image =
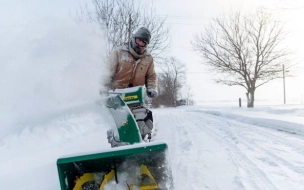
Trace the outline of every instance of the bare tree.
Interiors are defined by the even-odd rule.
[[[195,103],[193,99],[193,95],[191,91],[191,88],[190,87],[186,87],[185,90],[186,90],[185,93],[186,105],[194,105]]]
[[[156,105],[160,105],[171,106],[175,104],[177,100],[177,96],[182,87],[185,77],[185,65],[174,57],[169,57],[161,64],[160,65],[161,73],[158,73],[158,86],[159,96],[151,103],[155,106]]]
[[[92,0],[94,11],[86,6],[81,7],[76,16],[77,21],[93,22],[97,22],[104,29],[106,29],[106,37],[108,44],[108,55],[117,47],[129,41],[131,36],[139,27],[144,26],[150,30],[152,38],[148,48],[155,60],[162,59],[162,54],[164,54],[168,48],[170,43],[169,36],[169,32],[168,28],[164,25],[166,18],[161,19],[161,18],[156,16],[156,12],[154,6],[143,5],[134,3],[134,0]]]
[[[289,52],[285,49],[281,47],[282,42],[285,36],[282,25],[279,21],[275,20],[261,8],[258,8],[254,14],[243,15],[238,12],[227,17],[214,19],[210,27],[206,29],[206,35],[195,36],[193,47],[198,51],[205,61],[204,63],[213,71],[219,74],[216,79],[216,82],[231,86],[235,85],[244,87],[246,90],[247,102],[247,107],[254,107],[255,90],[259,87],[270,81],[278,78],[282,78],[282,64],[286,67],[291,64],[287,59]]]

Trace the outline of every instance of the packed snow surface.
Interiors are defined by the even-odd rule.
[[[277,105],[275,106],[258,106],[252,109],[235,107],[205,106],[185,106],[174,108],[166,108],[152,109],[155,120],[155,126],[153,136],[153,142],[164,141],[169,145],[168,156],[173,175],[175,190],[194,189],[293,189],[304,189],[304,105]],[[61,156],[108,150],[109,146],[106,137],[106,131],[112,127],[113,120],[108,109],[100,104],[93,102],[85,105],[72,108],[57,114],[52,114],[48,117],[38,118],[40,122],[29,121],[25,123],[21,132],[8,135],[0,140],[0,179],[1,189],[23,190],[28,189],[53,190],[60,188],[56,165],[56,160]]]

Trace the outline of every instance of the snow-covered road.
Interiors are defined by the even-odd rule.
[[[282,123],[287,124],[286,129],[301,128],[303,124],[304,108],[274,111],[278,108],[272,108],[272,115],[265,115],[266,109],[223,109],[211,110],[207,108],[191,106],[184,107],[153,109],[155,125],[154,141],[167,141],[169,148],[169,157],[174,178],[175,190],[183,190],[187,189],[194,190],[209,189],[214,190],[229,189],[268,190],[277,189],[300,190],[304,188],[304,135],[281,131]],[[21,133],[8,136],[0,141],[0,179],[1,189],[24,190],[29,189],[49,190],[60,189],[56,165],[56,159],[63,155],[95,151],[101,151],[109,148],[106,137],[106,130],[110,127],[109,120],[109,111],[92,104],[83,107],[79,107],[73,111],[73,109],[36,122],[28,121]],[[290,114],[297,118],[297,123],[281,119],[283,115],[287,117]],[[264,118],[272,118],[271,123]],[[256,121],[260,121],[255,125]]]
[[[207,114],[205,112],[186,107],[183,109],[163,109],[155,110],[156,123],[158,130],[158,138],[166,138],[169,145],[170,156],[176,189],[260,189],[265,189],[269,190],[274,189],[304,189],[304,137],[277,130],[239,122],[235,120]]]

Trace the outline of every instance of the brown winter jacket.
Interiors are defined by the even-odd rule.
[[[126,44],[113,51],[113,52],[109,58],[110,69],[110,73],[111,81],[109,85],[110,89],[118,89],[125,88],[129,87],[129,84],[133,84],[133,86],[140,86],[144,85],[148,88],[152,88],[156,90],[157,88],[157,80],[152,56],[146,52],[145,55],[140,57],[136,62],[134,56],[130,53],[128,44]]]

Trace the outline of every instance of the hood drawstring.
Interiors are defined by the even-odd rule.
[[[132,74],[130,78],[129,77],[129,82],[127,87],[133,87],[133,79],[135,72],[136,69],[138,64],[141,60],[142,59],[137,59],[135,62],[134,66],[133,64]],[[132,80],[132,84],[131,82]]]

